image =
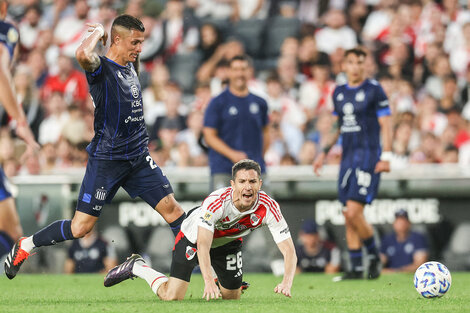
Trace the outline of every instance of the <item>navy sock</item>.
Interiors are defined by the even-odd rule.
[[[378,258],[379,257],[379,253],[373,236],[371,236],[371,237],[364,240],[363,239],[363,244],[364,244],[367,250],[368,254]]]
[[[4,231],[0,231],[0,258],[4,255],[8,253],[12,248],[14,244],[14,242],[12,238],[5,232]]]
[[[52,223],[46,227],[42,229],[33,235],[33,242],[36,247],[47,246],[53,245],[62,241],[75,239],[73,236],[71,229],[71,220],[59,220]]]
[[[349,249],[349,252],[351,264],[351,270],[354,272],[361,272],[363,271],[362,260],[362,250],[360,249]]]
[[[186,217],[186,213],[183,213],[179,218],[174,221],[170,223],[169,224],[170,227],[176,238],[180,230],[181,226],[181,225],[183,221]]]

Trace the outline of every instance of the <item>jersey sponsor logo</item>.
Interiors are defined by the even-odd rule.
[[[132,86],[131,84],[131,92],[134,98],[138,98],[139,94],[139,91],[137,86],[133,84]]]
[[[236,107],[232,106],[231,106],[228,111],[229,115],[230,115],[234,116],[238,114],[238,109]]]
[[[341,132],[344,133],[357,132],[361,131],[361,126],[357,124],[356,115],[355,117],[354,110],[354,106],[351,102],[347,102],[343,107],[342,110],[344,114],[342,121]]]
[[[252,114],[257,114],[259,111],[259,105],[256,103],[254,102],[250,104],[249,109]]]
[[[253,226],[256,226],[258,224],[261,219],[261,217],[255,213],[252,213],[250,217],[250,221]]]
[[[104,201],[106,198],[107,192],[108,191],[102,188],[101,189],[97,189],[95,192],[95,197],[97,200]]]
[[[196,254],[197,250],[197,249],[190,246],[188,246],[186,247],[186,251],[185,255],[187,259],[188,260],[192,260]]]
[[[365,92],[362,90],[361,90],[357,92],[355,98],[355,99],[357,102],[361,102],[365,100]]]
[[[97,211],[101,211],[102,207],[103,206],[97,205],[96,204],[93,208],[93,210]]]
[[[344,100],[344,94],[343,93],[339,93],[336,98],[337,101],[341,101]]]
[[[143,120],[144,118],[144,116],[142,115],[140,116],[135,117],[129,116],[127,117],[124,122],[127,124],[127,123],[132,122],[139,122]]]
[[[206,221],[202,215],[200,218],[202,222],[211,227],[213,226],[213,224],[207,220]]]

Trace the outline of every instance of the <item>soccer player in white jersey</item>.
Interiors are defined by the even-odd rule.
[[[242,238],[261,226],[268,226],[270,231],[284,258],[285,273],[282,282],[275,286],[274,292],[290,297],[297,259],[294,246],[288,226],[280,211],[278,203],[261,190],[262,182],[260,178],[261,172],[259,164],[252,160],[243,160],[236,163],[232,169],[231,187],[224,188],[214,191],[203,201],[201,206],[196,208],[189,212],[175,241],[175,245],[173,249],[173,258],[169,278],[147,266],[144,260],[138,255],[134,254],[125,262],[109,271],[103,283],[107,287],[112,286],[129,278],[138,277],[145,279],[155,294],[162,300],[182,300],[187,290],[192,272],[195,266],[199,264],[205,285],[202,297],[207,300],[220,298],[227,299],[239,299],[241,294],[242,276],[242,254],[241,250]],[[218,288],[213,278],[211,265],[217,275],[220,284]]]

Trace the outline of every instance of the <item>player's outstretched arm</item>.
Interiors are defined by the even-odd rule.
[[[391,117],[387,115],[388,116],[383,116],[379,118],[379,123],[381,127],[381,133],[383,150],[381,155],[381,159],[377,163],[375,169],[375,173],[386,172],[390,172],[390,160],[392,156],[392,134]]]
[[[284,276],[282,282],[274,288],[274,292],[282,294],[288,297],[291,297],[291,289],[296,269],[297,259],[295,248],[291,237],[282,241],[278,245],[279,249],[283,255],[284,259]]]
[[[105,45],[108,37],[103,25],[98,23],[94,24],[87,24],[89,27],[88,32],[92,32],[80,45],[77,49],[76,54],[76,58],[81,67],[86,71],[90,72],[94,72],[98,68],[100,64],[100,60],[98,54],[94,50],[99,40],[103,41],[103,45]]]
[[[213,233],[209,230],[199,226],[198,228],[197,245],[197,254],[201,271],[204,281],[205,286],[204,291],[202,298],[204,298],[208,301],[211,299],[217,299],[222,296],[219,289],[216,285],[213,278],[212,273],[210,257],[210,248],[212,243],[213,237]]]
[[[16,121],[16,134],[25,141],[30,149],[38,150],[39,146],[34,137],[28,125],[24,112],[16,99],[10,69],[10,57],[9,53],[4,45],[0,45],[0,102],[4,107],[10,117]]]
[[[338,118],[336,115],[334,123],[335,131],[333,135],[327,140],[326,144],[322,147],[322,151],[321,152],[315,159],[312,165],[313,167],[314,173],[318,176],[320,176],[320,170],[322,167],[325,159],[328,154],[329,150],[335,145],[340,135],[340,128],[336,126]]]

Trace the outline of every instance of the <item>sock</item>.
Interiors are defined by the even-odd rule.
[[[181,225],[183,221],[186,217],[186,213],[183,213],[179,218],[174,221],[170,223],[169,224],[169,225],[175,236],[176,237],[180,231]]]
[[[379,253],[375,243],[375,241],[373,236],[371,236],[371,237],[364,240],[363,239],[363,244],[364,244],[367,250],[369,256],[370,255],[379,258]]]
[[[0,258],[4,255],[11,251],[14,245],[14,241],[13,240],[6,232],[2,231],[0,231]]]
[[[351,267],[352,271],[357,272],[361,272],[363,271],[362,260],[362,250],[360,249],[349,249],[350,260],[351,262]]]
[[[35,246],[33,242],[33,236],[29,236],[21,241],[21,249],[22,249],[29,253],[35,248]]]
[[[75,239],[73,236],[71,229],[71,220],[59,220],[52,223],[46,227],[42,229],[33,235],[33,244],[37,247],[54,245],[55,244],[63,241]]]
[[[154,270],[142,262],[135,262],[132,270],[133,274],[145,280],[156,295],[158,295],[158,289],[164,282],[168,281],[168,277],[163,274]]]

